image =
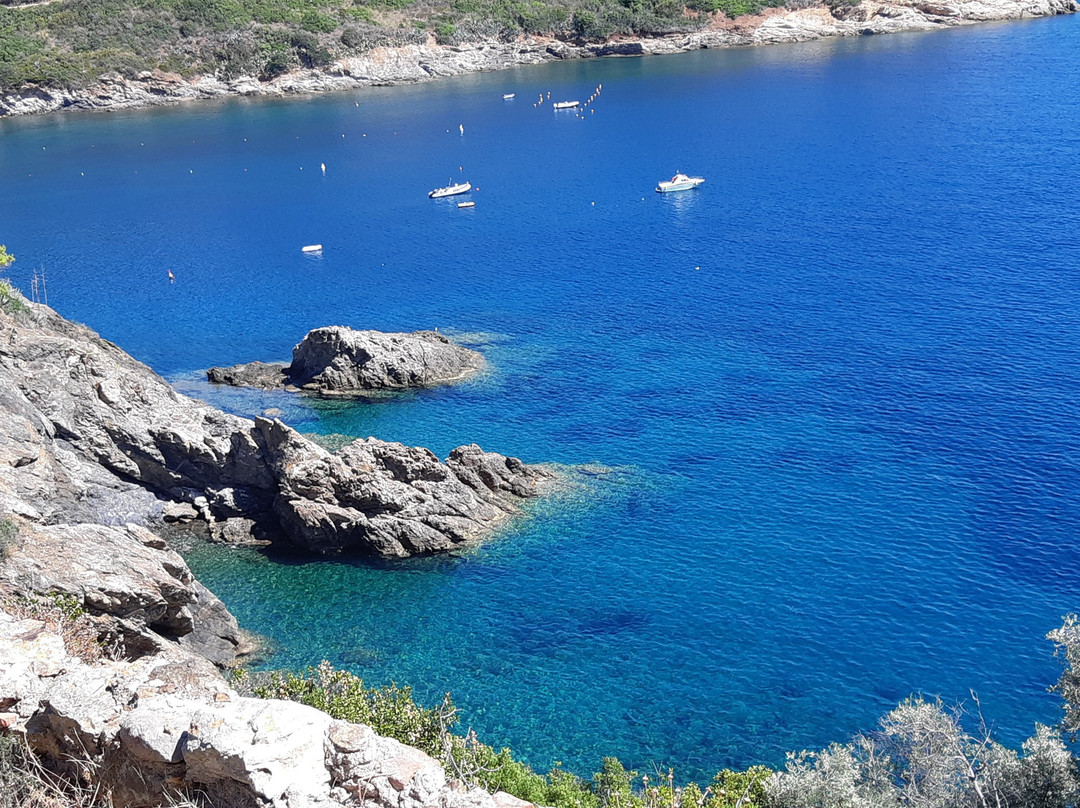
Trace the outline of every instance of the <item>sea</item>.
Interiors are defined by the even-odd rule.
[[[1051,688],[1063,668],[1046,636],[1080,601],[1080,17],[1060,17],[914,33],[649,57],[568,61],[404,86],[292,99],[237,99],[147,110],[0,120],[0,241],[18,258],[7,274],[16,286],[115,342],[191,395],[243,416],[277,409],[287,424],[335,442],[368,435],[447,453],[465,442],[560,469],[567,483],[481,545],[451,555],[395,562],[302,558],[199,545],[187,549],[188,564],[268,648],[258,667],[298,669],[326,660],[374,684],[408,684],[425,705],[451,692],[464,729],[544,770],[556,764],[588,777],[609,754],[643,773],[672,768],[679,781],[708,779],[718,768],[784,764],[785,753],[850,739],[911,694],[980,710],[1000,740],[1013,746],[1063,713]],[[395,331],[435,329],[485,353],[489,370],[465,384],[350,402],[213,387],[204,380],[207,366],[286,359],[309,329],[331,325]],[[696,191],[658,195],[656,185],[679,171],[707,179]],[[463,179],[475,186],[469,196],[430,200],[427,191]],[[582,111],[553,111],[551,102],[592,99]]]

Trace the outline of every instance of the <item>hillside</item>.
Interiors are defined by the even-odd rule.
[[[143,71],[158,69],[187,76],[210,75],[226,80],[242,75],[268,80],[297,68],[316,68],[384,46],[436,43],[452,45],[483,40],[511,41],[519,35],[539,35],[596,40],[619,34],[653,35],[694,30],[707,24],[714,14],[734,16],[762,10],[767,5],[808,5],[807,0],[690,0],[689,8],[674,0],[525,0],[326,0],[46,0],[26,3],[9,0],[0,5],[0,88],[16,88],[29,84],[55,88],[81,88],[109,71],[131,77]]]

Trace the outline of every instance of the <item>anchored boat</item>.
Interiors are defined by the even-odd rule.
[[[444,187],[434,189],[428,193],[429,198],[441,198],[466,193],[472,189],[471,183],[466,182],[456,184],[452,183]]]
[[[692,177],[678,172],[670,181],[661,181],[655,190],[660,193],[679,191],[693,189],[706,181],[701,177]]]
[[[579,101],[571,101],[557,102],[553,104],[553,108],[557,110],[560,109],[565,109],[574,108],[579,105]]]

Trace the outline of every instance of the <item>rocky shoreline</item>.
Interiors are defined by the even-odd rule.
[[[365,87],[405,84],[559,60],[608,56],[634,56],[681,53],[694,50],[801,42],[833,37],[936,30],[967,24],[1068,14],[1080,10],[1077,0],[864,0],[856,5],[817,6],[798,10],[770,9],[760,15],[716,20],[698,32],[639,39],[622,37],[599,43],[566,41],[534,35],[511,42],[492,40],[453,46],[436,44],[432,38],[427,44],[376,49],[361,56],[342,59],[323,69],[296,71],[267,82],[247,76],[228,81],[209,75],[186,79],[177,74],[149,70],[131,79],[115,74],[104,76],[96,84],[80,90],[59,90],[37,87],[0,94],[0,116],[40,114],[64,110],[126,109],[239,96],[282,96],[353,90]]]
[[[395,557],[446,550],[483,537],[518,509],[518,501],[543,493],[555,474],[466,444],[441,461],[428,450],[367,438],[330,453],[278,420],[238,418],[181,395],[151,370],[85,327],[68,321],[49,308],[16,298],[0,309],[0,743],[15,737],[45,770],[96,790],[108,803],[134,808],[176,804],[180,795],[200,795],[185,804],[310,808],[525,808],[526,802],[451,779],[439,762],[420,750],[292,701],[244,697],[220,673],[254,648],[224,604],[202,585],[163,538],[166,522],[203,520],[218,540],[279,542],[317,553],[350,552]]]
[[[521,501],[542,493],[556,478],[551,471],[469,445],[456,448],[444,462],[426,449],[366,438],[331,453],[276,419],[235,417],[177,393],[164,379],[88,329],[65,320],[47,307],[26,302],[22,312],[0,312],[0,517],[10,514],[50,528],[69,523],[111,525],[150,524],[165,514],[174,519],[204,518],[216,539],[236,543],[262,542],[324,554],[348,553],[392,558],[445,551],[482,538],[519,510]],[[397,344],[403,358],[390,364],[402,368],[412,343]],[[327,361],[345,376],[346,368]]]

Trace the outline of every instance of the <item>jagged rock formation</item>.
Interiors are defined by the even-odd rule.
[[[175,73],[145,72],[130,80],[113,73],[84,89],[67,90],[34,86],[0,95],[0,115],[36,114],[65,109],[103,109],[151,106],[233,95],[283,95],[350,90],[365,86],[403,84],[568,58],[587,58],[596,56],[664,54],[710,48],[786,43],[832,37],[932,30],[984,21],[1016,19],[1077,12],[1077,0],[865,0],[852,8],[840,3],[835,10],[823,5],[804,9],[768,9],[760,15],[728,20],[718,17],[710,26],[695,32],[642,39],[620,38],[600,43],[570,42],[535,36],[508,43],[492,40],[456,46],[429,44],[376,49],[361,56],[342,59],[322,70],[301,70],[264,83],[251,76],[225,80],[207,75],[188,80]]]
[[[549,472],[471,447],[453,454],[470,457],[471,467],[456,461],[441,464],[429,451],[368,439],[334,456],[279,421],[239,419],[181,395],[151,370],[83,326],[70,323],[46,307],[29,304],[29,314],[0,314],[0,515],[16,513],[40,524],[148,522],[162,513],[162,500],[189,504],[209,522],[222,540],[259,539],[290,543],[322,553],[349,551],[395,557],[440,551],[482,536],[519,509],[521,498],[537,495],[554,476]]]
[[[290,386],[323,394],[351,395],[367,391],[427,387],[459,381],[483,368],[484,360],[482,354],[457,345],[436,332],[388,333],[368,330],[358,331],[344,327],[325,327],[310,331],[294,349],[291,364],[255,362],[236,366],[211,368],[207,375],[211,382],[268,389]]]
[[[470,445],[455,450],[444,464],[426,450],[368,439],[331,454],[277,420],[236,418],[176,393],[164,380],[89,329],[66,321],[49,308],[28,303],[26,313],[0,312],[0,731],[20,735],[46,764],[81,779],[89,772],[117,806],[159,806],[172,795],[195,792],[210,804],[288,808],[527,808],[519,799],[449,782],[440,764],[422,752],[294,702],[246,698],[231,690],[218,671],[251,647],[224,605],[194,578],[184,561],[147,527],[161,515],[177,522],[205,517],[227,535],[256,526],[322,553],[354,550],[391,556],[445,549],[480,536],[516,509],[515,500],[534,495],[553,475]],[[63,627],[16,615],[14,596],[68,595],[90,615],[75,648],[66,646]]]
[[[86,524],[41,525],[19,519],[19,535],[6,550],[0,565],[0,592],[23,596],[47,593],[69,595],[91,613],[110,618],[101,633],[131,656],[158,652],[175,643],[221,666],[231,664],[237,656],[253,649],[222,602],[195,579],[183,559],[148,529],[132,524],[121,526]]]
[[[199,657],[171,644],[136,658],[84,660],[67,652],[63,638],[38,620],[16,618],[0,608],[0,726],[23,738],[48,764],[73,772],[92,767],[97,785],[112,796],[111,803],[132,808],[161,805],[172,797],[197,790],[209,804],[295,808],[520,808],[528,804],[512,797],[449,783],[441,764],[420,751],[376,734],[370,727],[335,720],[315,709],[293,702],[242,697],[230,688],[215,669]]]

